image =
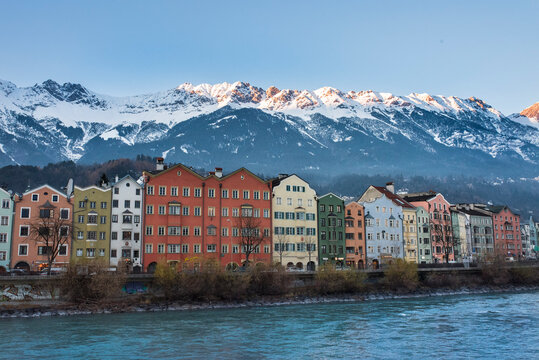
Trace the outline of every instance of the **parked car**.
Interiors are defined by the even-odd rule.
[[[15,268],[10,270],[10,275],[13,276],[22,275],[26,275],[29,273],[24,269]]]

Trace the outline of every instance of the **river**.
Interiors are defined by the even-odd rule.
[[[0,319],[0,357],[8,359],[38,358],[70,359],[121,358],[125,359],[178,358],[207,359],[282,359],[375,358],[379,359],[436,358],[451,359],[472,358],[495,359],[537,359],[539,355],[539,291],[523,293],[505,293],[418,298],[347,303],[261,307],[231,309],[90,315],[55,317]]]

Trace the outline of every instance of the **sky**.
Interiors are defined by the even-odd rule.
[[[29,86],[50,79],[60,82],[77,82],[98,93],[119,96],[156,92],[175,87],[185,82],[196,84],[244,81],[263,88],[315,89],[326,85],[345,90],[372,90],[402,95],[414,92],[463,97],[477,96],[507,115],[539,102],[539,1],[388,1],[232,1],[22,1],[0,0],[0,79],[9,80],[20,86]]]

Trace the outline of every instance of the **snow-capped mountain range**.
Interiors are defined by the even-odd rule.
[[[199,167],[226,166],[231,167],[246,166],[258,172],[292,171],[310,171],[384,173],[392,172],[430,174],[459,173],[490,176],[539,176],[539,103],[518,114],[506,116],[476,97],[466,99],[415,93],[405,96],[369,91],[342,91],[327,86],[313,91],[282,90],[272,87],[265,90],[245,82],[193,85],[186,82],[174,89],[152,94],[123,97],[113,97],[95,93],[78,84],[66,83],[62,85],[51,80],[29,87],[18,87],[13,83],[0,80],[0,165],[15,164],[43,164],[65,160],[89,163],[124,157],[134,157],[139,154],[165,157],[168,162],[182,162]]]

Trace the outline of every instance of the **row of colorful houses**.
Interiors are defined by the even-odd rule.
[[[292,270],[313,270],[326,263],[353,268],[377,268],[398,258],[417,263],[456,262],[477,261],[487,256],[498,255],[515,259],[535,257],[539,250],[537,240],[539,225],[531,218],[523,220],[508,207],[483,204],[450,204],[442,194],[431,191],[420,193],[396,193],[393,183],[382,186],[370,186],[360,197],[346,200],[332,193],[319,196],[309,184],[297,175],[282,174],[270,180],[263,179],[244,168],[225,175],[221,168],[203,175],[182,164],[167,167],[159,157],[154,171],[144,171],[139,179],[126,176],[100,186],[79,187],[69,184],[63,192],[46,184],[17,195],[0,189],[0,271],[17,268],[36,272],[47,266],[47,259],[55,253],[53,267],[62,267],[73,261],[100,259],[112,267],[129,266],[132,270],[152,272],[160,261],[186,269],[195,269],[208,261],[217,262],[222,268],[234,269],[247,263],[279,263]],[[57,245],[43,242],[44,227],[53,227],[60,241]]]

